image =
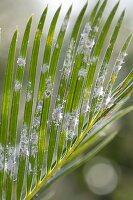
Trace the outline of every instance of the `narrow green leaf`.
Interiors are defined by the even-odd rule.
[[[73,69],[71,78],[70,85],[68,92],[67,99],[66,98],[65,113],[66,115],[70,114],[72,111],[72,115],[74,116],[69,116],[79,120],[77,119],[78,115],[78,111],[79,101],[81,96],[84,80],[84,71],[86,75],[88,64],[88,59],[92,51],[95,41],[95,37],[97,32],[96,27],[98,28],[100,21],[100,19],[105,8],[107,1],[105,0],[101,6],[97,14],[94,18],[94,23],[93,21],[92,26],[89,27],[88,24],[86,26],[81,37],[77,51],[77,53]],[[86,37],[87,31],[88,33],[88,38],[87,42],[85,38],[85,43],[86,42],[90,43],[88,48],[84,45],[83,47],[82,43],[84,40],[83,36],[84,37]],[[70,134],[71,139],[73,140],[73,136],[74,135]],[[79,76],[81,72],[81,76],[79,78]],[[83,72],[83,76],[82,74]]]
[[[92,24],[94,20],[98,10],[100,4],[100,0],[96,3],[96,4],[91,13],[90,17],[89,18],[90,24]]]
[[[133,70],[132,70],[125,79],[125,80],[118,85],[113,91],[113,98],[114,98],[120,94],[122,93],[120,92],[123,92],[131,81],[133,80]]]
[[[21,131],[20,146],[19,166],[18,170],[17,189],[17,199],[19,200],[21,196],[24,178],[24,175],[26,163],[26,157],[25,153],[27,153],[27,149],[26,151],[25,146],[23,148],[23,143],[27,142],[28,144],[28,138],[30,127],[31,122],[32,110],[34,94],[35,81],[37,64],[38,60],[39,49],[40,45],[40,41],[45,20],[47,12],[47,6],[40,19],[37,30],[35,36],[32,52],[30,64],[30,66],[28,78],[28,82],[27,91],[25,107],[24,116],[23,126]]]
[[[65,113],[70,112],[72,104],[74,92],[75,92],[75,87],[77,80],[79,70],[82,65],[82,61],[84,56],[87,56],[82,54],[85,53],[81,51],[80,53],[80,43],[79,45],[79,53],[77,53],[75,60],[74,66],[73,68],[72,75],[70,83],[69,91],[67,97],[67,99],[65,107],[65,112],[67,112]],[[95,20],[94,21],[93,27],[94,25],[95,27],[95,23],[99,22],[98,21],[97,19],[101,19],[99,18],[103,15],[102,14],[101,10],[102,12],[105,8],[107,1],[105,0],[100,8]],[[91,36],[90,36],[92,40],[93,43],[93,36]],[[92,32],[92,35],[95,33],[93,32]],[[86,62],[86,57],[84,58],[85,60]]]
[[[70,41],[70,44],[68,48],[64,62],[62,69],[62,71],[60,83],[58,91],[57,99],[55,105],[55,107],[58,107],[58,105],[63,105],[65,101],[67,92],[67,90],[69,83],[69,78],[68,78],[70,70],[72,69],[73,61],[75,54],[77,39],[79,33],[80,27],[81,22],[85,12],[87,5],[85,5],[81,11],[78,17],[74,27],[73,30]],[[66,135],[65,133],[65,137],[62,138],[63,134],[64,136],[64,132],[59,135],[59,140],[57,150],[57,164],[59,159],[60,161],[62,154],[62,149],[65,144],[66,139]],[[55,126],[53,122],[51,126]],[[97,7],[99,5],[98,3]],[[95,9],[97,9],[96,6]],[[94,16],[94,11],[93,14]],[[95,11],[96,13],[96,10]],[[71,142],[70,143],[71,145]],[[68,145],[67,146],[68,148]]]
[[[116,104],[120,101],[127,96],[131,96],[131,94],[133,91],[133,82],[131,82],[121,94],[115,99],[114,104]]]
[[[31,135],[30,137],[34,139],[31,139],[29,150],[29,162],[28,166],[31,170],[27,175],[27,183],[28,189],[26,190],[30,191],[31,187],[31,185],[34,173],[34,169],[36,160],[36,154],[38,142],[38,137],[39,133],[40,123],[42,111],[44,94],[45,89],[46,85],[46,80],[48,77],[49,66],[51,55],[52,47],[53,43],[53,39],[57,21],[58,19],[61,8],[61,5],[57,10],[52,20],[49,30],[46,42],[45,51],[44,49],[43,63],[41,71],[41,73],[39,85],[37,99],[35,111],[33,120],[32,124]],[[38,173],[37,174],[37,179],[39,182],[40,178],[40,174],[38,169],[37,168]],[[36,123],[38,120],[39,124],[37,126]],[[41,156],[41,164],[43,158]],[[34,138],[37,138],[35,142]],[[36,149],[36,152],[35,150],[33,149]],[[42,139],[41,140],[42,142]],[[39,149],[38,150],[39,152]],[[33,151],[34,150],[34,153]]]
[[[118,75],[119,71],[121,68],[124,61],[125,56],[127,55],[126,52],[129,45],[131,41],[132,37],[133,34],[130,34],[127,39],[122,48],[119,54],[115,64],[113,68],[113,70],[109,81],[107,85],[104,97],[104,101],[106,101],[106,99],[110,97],[110,93],[111,93],[113,87]]]
[[[16,133],[18,116],[18,112],[20,99],[21,89],[23,79],[24,67],[25,67],[27,50],[29,38],[30,30],[31,29],[32,17],[31,17],[28,22],[26,27],[20,51],[20,55],[17,61],[18,66],[17,67],[15,80],[13,94],[12,104],[11,109],[11,113],[9,130],[8,147],[9,148],[14,148],[14,151],[15,151],[16,137]],[[6,186],[5,188],[7,189],[6,194],[6,199],[11,199],[12,193],[12,188],[14,185],[14,176],[13,171],[9,171],[7,175],[6,173]],[[13,156],[11,155],[16,153],[14,152],[11,153],[13,154],[7,156]],[[16,173],[15,171],[14,173]]]
[[[59,35],[57,39],[56,46],[57,48],[54,49],[54,52],[51,60],[49,72],[49,77],[51,77],[52,84],[54,85],[54,83],[55,75],[58,64],[60,54],[63,43],[66,30],[66,28],[67,28],[70,16],[72,7],[70,7],[66,15],[62,24],[61,29]],[[47,166],[47,173],[50,169],[52,160],[52,155],[54,150],[54,146],[56,141],[56,134],[54,134],[54,130],[53,132],[51,127],[51,130],[50,137],[48,143],[50,148],[48,148]],[[44,122],[47,126],[47,122],[49,114],[49,108],[51,100],[51,97],[47,98],[48,97],[45,97],[44,104],[44,110],[47,106],[48,110],[47,114],[46,112],[43,112],[42,119],[45,119],[45,121],[42,120],[42,125]],[[50,136],[46,135],[47,138]]]
[[[86,30],[91,28],[92,32],[88,33],[89,37],[90,36],[92,40],[96,34],[95,28],[97,27],[97,29],[100,22],[100,20],[96,20],[99,18],[100,19],[102,14],[101,10],[103,11],[105,9],[106,1],[104,1],[97,14],[98,5],[100,4],[96,4],[96,5],[93,10],[91,14],[91,16],[88,23],[87,24],[85,28]],[[68,80],[64,78],[64,74],[68,74],[66,72],[71,70],[72,66],[69,66],[68,70],[66,71],[64,70],[68,68],[65,65],[63,68],[63,74],[61,78],[60,85],[58,92],[58,97],[60,97],[60,99],[56,101],[56,107],[58,107],[58,105],[62,105],[62,109],[63,108],[65,100],[66,100],[67,90],[68,90],[69,80]],[[64,138],[64,140],[68,140],[67,142],[66,151],[68,151],[71,146],[72,142],[70,137],[69,139],[67,135],[66,134],[67,138]],[[77,63],[75,64],[74,65],[75,68],[78,69],[77,66],[78,61],[78,56],[75,58],[77,59]],[[72,94],[70,91],[69,94],[71,94],[69,97],[68,103],[72,98]],[[73,71],[72,74],[73,74],[72,77],[76,76],[75,71]],[[70,82],[70,88],[71,86],[73,87],[74,85],[75,84]],[[59,153],[61,157],[61,155],[59,151],[57,151],[57,157]],[[70,53],[70,48],[68,52],[68,56]],[[63,141],[63,142],[62,145],[66,144],[65,143],[65,141]],[[78,89],[80,88],[76,88],[76,91],[80,90]],[[59,146],[61,145],[60,142],[59,142]],[[81,58],[81,63],[82,61],[82,56]],[[79,98],[75,98],[76,100]],[[61,141],[63,140],[58,139]],[[89,25],[93,24],[92,25],[92,26]],[[81,84],[82,83],[78,84],[81,85]],[[86,64],[85,62],[84,65]],[[71,103],[70,106],[71,108]],[[68,97],[67,98],[68,100]]]
[[[82,131],[82,128],[84,121],[85,114],[88,110],[89,106],[88,97],[87,92],[88,94],[87,90],[83,91],[83,94],[82,93],[83,88],[84,80],[81,76],[80,78],[76,84],[75,92],[74,92],[75,94],[73,98],[73,111],[74,109],[76,110],[79,105],[80,108],[80,103],[81,105],[81,109],[79,118],[78,135],[79,137]],[[105,0],[102,4],[98,11],[96,15],[92,24],[92,32],[90,32],[89,36],[90,38],[90,42],[93,37],[95,42],[96,38],[95,37],[97,32],[98,32],[100,21],[101,18],[107,3],[107,1]],[[86,67],[88,72],[88,66],[92,63],[90,62],[95,62],[96,59],[92,59],[92,61],[91,60],[90,55],[89,53],[87,60],[88,63],[83,62],[81,65],[81,73],[83,70],[83,73],[85,68],[86,70]],[[83,95],[85,100],[81,100],[83,101],[79,103],[80,97]],[[96,48],[95,44],[93,48],[93,49]],[[93,51],[91,53],[93,56]],[[87,75],[85,74],[84,74],[85,76]]]
[[[94,116],[95,116],[99,109],[99,105],[101,104],[102,98],[103,98],[101,94],[99,95],[97,91],[97,87],[98,89],[100,85],[101,88],[103,88],[103,84],[105,79],[108,65],[111,58],[111,57],[114,47],[119,31],[121,27],[125,11],[123,11],[117,23],[116,24],[114,31],[110,40],[109,45],[107,49],[101,65],[99,70],[99,74],[98,74],[94,89],[93,88],[94,92],[92,94],[92,99],[90,109],[89,117],[89,121],[91,121]]]
[[[8,57],[8,62],[6,72],[4,88],[4,93],[2,106],[1,119],[1,125],[0,142],[1,146],[3,150],[4,157],[3,166],[5,163],[6,149],[7,148],[6,145],[8,133],[9,119],[10,111],[10,107],[12,91],[13,74],[14,72],[14,63],[16,48],[17,39],[18,31],[16,30],[13,36],[10,47]],[[3,184],[4,172],[4,165],[3,168],[3,170],[0,171],[0,199],[2,199],[2,195],[3,189],[2,191]]]
[[[102,47],[108,32],[111,25],[111,23],[117,10],[119,3],[120,2],[118,2],[113,9],[110,14],[104,26],[98,39],[96,47],[93,53],[93,57],[97,58],[100,55]],[[97,61],[96,63],[95,61],[89,68],[89,70],[86,83],[86,88],[89,92],[92,85],[93,80],[96,68]]]
[[[84,83],[83,94],[83,99],[81,105],[81,112],[79,118],[79,123],[80,127],[79,129],[80,133],[78,134],[81,134],[81,127],[83,127],[84,122],[85,118],[83,114],[82,113],[82,108],[87,107],[89,102],[88,102],[90,95],[91,90],[94,78],[96,68],[99,57],[104,43],[105,39],[107,35],[113,19],[117,10],[119,3],[119,1],[114,7],[111,12],[108,18],[105,23],[97,41],[96,45],[92,54],[90,58],[90,63],[88,73],[85,80],[86,80],[85,85]]]
[[[88,4],[86,4],[81,11],[75,24],[73,29],[70,41],[70,44],[68,48],[67,53],[63,66],[63,71],[66,66],[66,70],[69,66],[70,69],[72,66],[72,64],[74,56],[76,44],[77,39],[80,27],[81,22],[85,12],[87,5]],[[56,112],[56,109],[63,109],[60,107],[63,103],[65,98],[64,98],[66,95],[66,91],[68,83],[68,79],[69,78],[65,77],[64,70],[61,75],[60,85],[58,91],[57,99],[55,104],[55,111],[53,112]],[[51,166],[53,157],[55,146],[56,139],[55,142],[54,140],[57,136],[58,126],[55,121],[53,122],[52,120],[51,127],[51,135],[50,142],[54,141],[53,145],[52,144],[53,148],[52,151],[50,153],[51,157],[49,162],[49,169]],[[65,145],[65,141],[63,141],[62,138],[59,138],[59,147],[60,146],[62,147],[57,150],[58,154],[57,158],[60,154],[61,157],[60,150],[62,151],[63,145],[64,143]],[[51,145],[49,142],[49,146],[51,149]],[[65,137],[63,137],[64,140],[65,140]],[[56,108],[56,107],[60,106],[58,107],[60,108]],[[53,140],[53,136],[55,137]],[[61,145],[60,143],[61,141],[62,143]],[[68,70],[69,72],[69,69]]]

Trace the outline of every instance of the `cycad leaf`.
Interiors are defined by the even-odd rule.
[[[23,38],[17,65],[13,89],[12,88],[14,68],[14,61],[17,37],[17,30],[15,33],[12,40],[9,52],[8,63],[5,82],[2,109],[1,113],[0,136],[0,200],[4,197],[8,200],[21,199],[30,200],[44,185],[44,189],[56,180],[56,179],[74,169],[93,156],[111,140],[117,134],[112,132],[103,133],[101,132],[122,116],[133,110],[133,107],[122,110],[122,106],[130,97],[133,90],[133,72],[130,72],[126,78],[114,90],[114,85],[116,81],[119,71],[126,55],[126,51],[131,40],[132,34],[130,34],[123,46],[116,61],[104,92],[104,81],[106,81],[106,74],[115,46],[116,40],[120,30],[125,11],[122,12],[115,26],[107,48],[104,49],[104,45],[119,4],[119,1],[113,8],[104,24],[103,28],[99,31],[102,16],[106,7],[107,0],[104,0],[102,4],[98,1],[94,7],[80,35],[83,19],[88,3],[82,8],[77,18],[70,37],[66,50],[62,48],[65,44],[65,36],[67,32],[72,6],[68,9],[56,39],[54,40],[55,33],[61,8],[61,5],[56,11],[50,24],[43,55],[38,84],[38,75],[36,74],[38,62],[41,38],[47,12],[47,7],[44,11],[38,25],[33,44],[28,77],[24,113],[22,120],[23,124],[20,135],[17,134],[19,125],[18,123],[19,107],[21,96],[22,83],[24,74],[24,68],[26,64],[28,44],[30,33],[32,17],[28,21]],[[62,62],[62,69],[57,65]],[[102,59],[102,51],[105,53]],[[65,56],[64,60],[62,59],[64,54]],[[99,67],[99,61],[102,61]],[[37,100],[34,104],[34,98]],[[35,98],[36,92],[38,96]]]
[[[127,54],[126,52],[129,45],[131,41],[133,34],[130,34],[127,39],[122,48],[117,59],[114,68],[113,66],[113,70],[109,81],[106,89],[104,98],[108,98],[110,95],[112,89],[117,78],[120,68],[121,69],[123,62],[124,64],[124,59]]]
[[[86,77],[84,85],[82,94],[84,97],[81,103],[81,109],[79,119],[79,134],[80,134],[82,130],[81,127],[83,127],[84,120],[85,114],[88,111],[89,107],[89,99],[92,85],[94,78],[96,68],[99,57],[104,43],[104,41],[106,37],[110,27],[113,19],[118,7],[119,3],[117,3],[114,7],[109,16],[107,20],[104,25],[104,26],[95,46],[94,47],[94,51],[93,51],[91,56],[88,61],[89,67]]]
[[[0,188],[2,188],[3,187],[4,173],[4,168],[6,153],[6,148],[8,148],[8,146],[6,147],[7,138],[8,134],[8,127],[9,119],[10,107],[12,91],[13,75],[14,66],[14,62],[15,56],[16,46],[18,31],[16,30],[13,36],[10,47],[9,52],[8,59],[8,63],[6,71],[6,75],[4,89],[3,103],[2,106],[1,118],[0,143],[2,150],[3,148],[3,152],[4,157],[2,170],[0,172]],[[2,199],[2,190],[0,189],[0,199]]]
[[[27,92],[26,99],[24,116],[24,120],[22,129],[21,134],[20,143],[20,147],[19,166],[18,170],[17,189],[17,199],[21,199],[20,198],[22,194],[23,179],[26,165],[26,159],[25,154],[28,148],[28,147],[25,146],[25,142],[27,146],[28,144],[28,137],[30,129],[31,118],[32,114],[32,110],[34,93],[35,82],[36,72],[38,57],[40,42],[41,37],[44,24],[46,16],[47,10],[47,8],[46,8],[43,13],[40,20],[38,25],[37,32],[36,32],[33,46],[30,64],[30,66],[28,80]]]
[[[82,64],[83,57],[86,62],[86,55],[84,55],[83,49],[81,49],[85,47],[82,47],[82,37],[83,37],[81,34],[81,44],[79,44],[79,48],[77,49],[77,53],[73,69],[72,74],[70,85],[67,97],[67,99],[65,107],[65,111],[66,113],[71,111],[71,108],[74,94],[76,82],[77,80],[78,72]],[[96,19],[100,19],[101,16],[103,11],[104,11],[106,4],[107,1],[104,1],[98,12],[97,17],[96,15]],[[87,27],[85,27],[85,33],[88,32],[88,38],[89,36],[89,31],[90,33],[91,28],[87,23]],[[95,36],[94,30],[91,31],[93,31],[92,34],[93,35],[89,37],[91,37],[92,37],[90,43],[90,47],[91,45],[92,42],[92,48],[94,43],[93,33],[94,35]],[[94,20],[94,25],[96,26],[95,22],[98,23],[97,20]],[[87,35],[86,33],[85,37]],[[95,27],[91,27],[93,28]],[[84,32],[83,33],[84,35]],[[91,35],[91,32],[90,34]]]
[[[69,19],[71,12],[72,7],[71,6],[67,13],[62,24],[60,32],[57,39],[56,44],[51,60],[49,71],[49,78],[51,78],[52,85],[54,85],[55,76],[56,70],[58,66],[58,63],[61,49],[63,44],[64,38],[66,31],[67,26],[68,26]],[[50,133],[46,134],[46,140],[50,148],[48,148],[48,152],[47,165],[47,173],[50,169],[50,168],[52,160],[52,156],[54,149],[54,144],[56,141],[55,135],[53,133],[51,139],[51,133],[50,136],[48,134]],[[44,108],[42,112],[42,122],[43,126],[41,126],[40,131],[40,133],[44,132],[44,129],[41,128],[44,127],[45,123],[47,126],[47,123],[49,115],[49,108],[51,100],[51,98],[49,95],[48,98],[46,93],[44,100]],[[49,133],[49,131],[46,125],[46,129],[47,129]],[[47,87],[46,90],[45,92],[47,92]],[[42,150],[42,146],[41,144],[41,148]],[[46,110],[47,108],[47,112]],[[42,158],[43,160],[43,157]]]
[[[69,121],[71,119],[75,120],[75,122],[74,121],[71,123],[75,123],[77,119],[78,117],[78,106],[81,93],[82,85],[84,80],[85,79],[81,76],[79,80],[78,77],[80,71],[82,75],[82,71],[86,73],[87,63],[88,58],[92,50],[93,46],[95,42],[95,36],[97,31],[95,31],[96,26],[98,29],[99,22],[106,5],[107,1],[105,0],[99,9],[95,17],[94,18],[94,22],[92,21],[91,20],[89,25],[89,23],[87,23],[80,38],[79,44],[77,48],[76,56],[73,67],[72,74],[69,87],[67,93],[67,98],[63,100],[66,100],[65,108],[64,109],[64,122],[63,128],[65,129],[70,128],[65,128],[67,121]],[[67,152],[71,146],[72,141],[74,138],[72,131],[65,130],[66,132],[67,140],[68,138],[67,145]],[[93,26],[91,27],[90,23]],[[88,40],[87,38],[88,36]]]
[[[92,95],[93,96],[90,108],[89,119],[90,122],[97,111],[98,113],[98,106],[101,96],[100,97],[97,93],[96,95],[97,86],[98,88],[100,84],[102,88],[104,86],[102,86],[104,82],[107,69],[108,64],[111,58],[111,55],[113,51],[116,40],[122,23],[125,11],[124,13],[123,11],[116,25],[113,33],[108,47],[103,60],[101,66],[99,70],[99,74],[98,74],[94,88],[94,91]]]
[[[65,102],[66,97],[67,93],[67,90],[69,86],[69,75],[72,69],[74,57],[75,57],[75,54],[77,39],[80,27],[80,25],[86,9],[86,4],[80,13],[78,17],[74,27],[73,30],[70,41],[70,44],[68,48],[67,52],[62,69],[61,79],[60,81],[60,85],[58,90],[57,99],[55,104],[55,108],[59,107],[58,106],[58,104],[60,109],[64,108],[60,105],[63,105]],[[64,144],[65,146],[66,134],[67,133],[63,132],[59,135],[59,141],[57,141],[58,145],[57,150],[57,162],[59,161],[62,155]],[[96,11],[92,13],[94,15],[98,8],[99,4],[99,2],[94,9]],[[54,129],[55,125],[52,121],[52,126],[54,131]],[[55,129],[56,133],[59,129],[59,126],[56,131]]]
[[[67,75],[70,75],[64,73],[67,72],[68,69],[69,73],[72,66],[74,55],[74,51],[77,38],[79,29],[80,28],[80,24],[82,21],[83,16],[87,6],[86,4],[80,13],[76,23],[75,22],[75,26],[74,26],[70,41],[70,44],[68,48],[66,57],[63,65],[61,77],[59,90],[58,91],[57,100],[56,100],[54,112],[55,112],[55,117],[56,117],[56,111],[57,113],[59,109],[59,113],[63,108],[63,104],[65,100],[66,96],[66,92],[68,84],[68,79]],[[55,119],[51,125],[51,136],[50,141],[53,142],[53,153],[51,150],[51,159],[49,168],[51,167],[52,159],[54,154],[55,144],[56,141],[58,145],[58,140],[57,135],[59,128],[59,123],[58,119],[56,122],[56,118]],[[59,149],[57,146],[57,155],[59,161],[61,154],[61,153],[63,149],[64,143],[66,136],[65,132],[63,132],[59,137]],[[51,143],[49,143],[49,147],[51,147]],[[48,154],[48,158],[50,157]],[[66,71],[64,72],[65,69]],[[54,119],[54,114],[53,117]],[[64,78],[65,76],[65,80]],[[55,139],[54,137],[55,135]]]
[[[49,68],[46,87],[45,88],[45,93],[43,102],[42,117],[41,121],[39,137],[38,146],[38,152],[40,152],[38,155],[38,161],[37,165],[38,171],[38,179],[40,179],[44,157],[46,145],[46,139],[48,135],[46,134],[47,128],[47,123],[49,115],[50,104],[51,100],[51,94],[53,89],[53,85],[55,77],[55,74],[58,63],[59,57],[63,42],[70,15],[71,11],[71,6],[65,17],[58,36],[56,43],[50,63]],[[41,137],[45,139],[42,141]]]
[[[18,66],[17,67],[16,75],[15,79],[13,95],[11,111],[10,123],[9,130],[8,147],[9,148],[15,148],[16,140],[16,134],[17,124],[18,114],[20,95],[22,85],[24,69],[26,62],[26,57],[28,44],[30,31],[31,27],[32,19],[32,17],[31,17],[28,22],[26,27],[22,43],[20,51],[20,55],[17,61]],[[11,172],[10,170],[6,176],[6,190],[7,188],[6,195],[8,200],[11,195],[12,195],[12,185],[14,185],[14,180],[15,178],[13,174],[13,170],[16,170],[14,169],[13,168]],[[15,156],[11,154],[7,156]]]
[[[43,103],[44,93],[46,85],[45,84],[48,77],[49,64],[50,62],[52,47],[54,34],[56,25],[59,15],[61,7],[61,5],[56,12],[52,20],[49,30],[46,42],[46,46],[44,52],[43,63],[41,71],[40,81],[39,83],[38,94],[35,111],[33,120],[32,124],[31,133],[30,139],[31,138],[29,150],[29,157],[28,168],[31,169],[29,173],[27,175],[27,185],[28,187],[27,189],[28,193],[31,189],[31,186],[34,173],[34,169],[36,160],[36,154],[38,142],[39,129],[40,125],[41,115]],[[39,169],[38,170],[37,177],[39,177],[40,176]],[[41,150],[44,148],[41,142]],[[43,159],[41,156],[41,164],[42,164]],[[38,147],[38,152],[40,152],[40,150]],[[40,154],[42,153],[40,153],[38,157],[42,155]],[[41,141],[42,143],[42,139],[41,137]]]

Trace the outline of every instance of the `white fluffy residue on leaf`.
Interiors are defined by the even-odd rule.
[[[24,58],[20,57],[17,59],[17,63],[19,67],[24,67],[26,64],[26,59]]]
[[[28,128],[26,124],[25,123],[22,127],[21,131],[20,146],[20,154],[22,155],[26,155],[24,156],[29,155],[28,146],[29,142],[28,133]]]
[[[81,77],[85,78],[87,74],[87,69],[81,68],[79,71],[78,75],[78,79],[83,78]]]
[[[50,76],[46,81],[46,88],[45,93],[45,97],[48,98],[52,95],[53,89],[53,84]]]
[[[41,71],[43,74],[47,72],[49,69],[49,65],[47,64],[43,64],[42,67]]]
[[[52,117],[52,119],[54,123],[58,126],[62,120],[63,116],[62,107],[63,106],[59,105],[53,110]]]
[[[17,80],[16,79],[14,88],[15,92],[19,92],[21,90],[22,86],[21,82]]]
[[[27,102],[31,101],[33,92],[31,86],[31,82],[29,80],[27,89],[26,100]]]
[[[63,70],[62,68],[63,72],[63,77],[67,80],[69,77],[71,72],[72,60],[72,54],[74,47],[75,41],[74,43],[73,37],[70,42],[69,46],[67,50],[66,56],[63,64]]]

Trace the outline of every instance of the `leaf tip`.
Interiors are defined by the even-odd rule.
[[[72,11],[73,3],[72,3],[69,8],[69,12],[71,12]]]

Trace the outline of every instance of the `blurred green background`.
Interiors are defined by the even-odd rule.
[[[120,127],[118,136],[103,150],[92,160],[69,175],[58,180],[50,189],[51,192],[44,198],[42,192],[37,199],[48,199],[50,198],[54,200],[133,200],[133,113],[131,113],[121,119],[116,125]],[[2,33],[0,41],[0,101],[1,103],[6,63],[9,44],[14,30],[17,26],[19,30],[18,50],[26,22],[32,13],[34,13],[33,32],[29,45],[28,55],[30,58],[31,50],[31,45],[37,22],[46,4],[49,4],[49,11],[45,30],[43,34],[42,43],[42,49],[44,44],[50,21],[57,7],[62,3],[62,9],[58,25],[59,28],[64,15],[69,6],[73,1],[73,10],[69,28],[70,32],[75,19],[79,12],[82,6],[87,1],[83,0],[27,0],[7,0],[0,0],[0,26],[2,29]],[[133,31],[133,14],[132,10],[133,6],[133,0],[121,0],[120,7],[118,13],[126,6],[126,15],[121,32],[121,33],[116,46],[116,52],[114,52],[114,58],[117,53],[118,49],[122,44],[123,40],[127,35],[128,33]],[[132,68],[133,56],[133,42],[132,42],[129,49],[125,65],[118,78],[118,82],[124,78]],[[116,0],[109,0],[107,8],[104,17],[107,16],[108,12],[116,2]],[[96,0],[90,0],[89,6],[86,14],[88,17],[90,11]],[[133,97],[128,101],[126,106],[133,104]],[[41,62],[39,59],[39,66]],[[20,114],[20,121],[22,116]],[[41,49],[40,53],[43,53]],[[57,29],[56,35],[58,33]]]

